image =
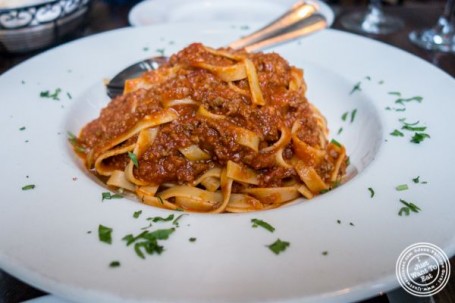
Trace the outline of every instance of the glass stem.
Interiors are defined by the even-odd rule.
[[[447,21],[447,22],[452,23],[454,16],[455,1],[453,0],[447,0],[447,2],[444,9],[443,16]]]
[[[442,34],[450,34],[454,32],[454,22],[455,4],[455,0],[447,0],[443,13],[439,19],[435,30]]]
[[[378,16],[383,15],[382,4],[381,0],[370,0],[369,5],[369,13],[373,15]]]

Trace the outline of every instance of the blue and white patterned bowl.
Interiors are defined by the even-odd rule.
[[[75,30],[82,24],[89,11],[91,0],[35,0],[34,4],[28,1],[28,5],[14,7],[0,8],[0,52],[5,53],[23,53],[47,47],[59,42],[61,39]]]

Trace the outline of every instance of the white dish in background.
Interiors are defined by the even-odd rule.
[[[132,8],[129,14],[129,23],[134,26],[141,26],[161,23],[178,22],[217,22],[221,21],[238,23],[241,22],[266,22],[271,21],[278,17],[290,8],[297,0],[284,0],[280,1],[266,0],[205,0],[194,0],[190,1],[182,0],[146,0],[139,3]],[[334,18],[334,14],[330,7],[324,2],[316,0],[309,1],[318,4],[321,13],[326,17],[329,27],[333,22]]]
[[[86,172],[67,141],[67,130],[75,133],[98,114],[108,101],[102,81],[135,61],[164,52],[168,55],[197,40],[216,48],[244,34],[243,23],[225,23],[173,24],[128,28],[92,36],[52,49],[17,66],[0,76],[2,108],[0,112],[0,140],[5,145],[0,151],[2,159],[0,213],[0,268],[24,281],[73,302],[279,302],[309,302],[354,301],[388,291],[399,286],[394,273],[396,260],[405,247],[416,242],[430,242],[439,246],[451,257],[455,251],[454,188],[450,168],[455,152],[455,134],[447,124],[455,111],[455,80],[430,64],[395,48],[351,34],[329,30],[272,49],[283,56],[293,65],[304,68],[309,98],[327,118],[332,137],[346,145],[355,173],[348,183],[310,201],[301,201],[273,210],[244,214],[186,214],[169,240],[163,242],[165,253],[141,259],[120,239],[127,234],[137,234],[148,225],[147,217],[166,216],[174,212],[154,208],[129,199],[101,200],[102,193],[108,191]],[[411,134],[403,129],[405,137],[390,136],[394,129],[400,129],[403,116],[409,122],[421,121],[431,136],[418,145],[409,142]],[[421,95],[424,101],[407,103],[405,112],[384,109],[399,107],[392,92],[401,92],[403,99]],[[98,241],[97,229],[100,224],[113,228],[113,243],[109,245]],[[399,217],[400,199],[415,203],[422,211]],[[276,256],[266,246],[278,239],[291,242],[288,250]],[[262,219],[277,228],[274,233],[251,226],[251,218]],[[39,97],[42,91],[52,92],[61,89],[58,100]],[[167,223],[155,223],[151,230],[168,227]],[[396,191],[399,184],[409,184],[408,191]],[[117,269],[108,266],[115,259],[122,263]],[[33,190],[22,190],[23,185],[36,184]],[[411,180],[417,177],[428,184],[416,184]],[[141,217],[134,219],[133,213],[142,209]],[[348,119],[342,120],[343,113],[349,113]],[[369,187],[376,193],[372,198]],[[252,28],[260,25],[246,24]]]

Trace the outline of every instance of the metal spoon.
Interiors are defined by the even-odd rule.
[[[319,13],[319,7],[313,2],[300,1],[295,4],[284,14],[264,27],[253,33],[229,44],[228,47],[235,49],[245,48],[249,52],[255,51],[296,39],[296,38],[308,35],[327,27],[327,22],[324,16]],[[136,63],[126,68],[112,78],[106,86],[108,96],[113,98],[123,93],[125,80],[140,76],[144,72],[156,69],[167,61],[167,57],[159,56],[146,59]]]

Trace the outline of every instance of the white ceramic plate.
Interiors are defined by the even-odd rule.
[[[180,0],[146,0],[139,3],[132,8],[129,14],[129,23],[134,26],[140,26],[171,22],[211,22],[218,21],[251,22],[265,22],[273,20],[278,17],[290,8],[297,0],[283,0],[279,1],[267,0],[232,0],[228,1],[222,0],[194,0],[190,1]],[[311,0],[311,2],[319,6],[319,10],[326,18],[329,27],[333,22],[334,18],[334,14],[330,7],[324,2],[316,0]]]
[[[455,133],[449,128],[454,109],[455,82],[451,77],[426,62],[394,48],[350,34],[330,30],[272,49],[289,60],[291,64],[304,68],[309,98],[327,117],[332,137],[345,144],[351,159],[351,181],[308,202],[301,201],[280,209],[246,214],[190,214],[180,218],[180,225],[168,241],[163,241],[165,253],[141,259],[121,239],[126,233],[138,234],[148,223],[146,217],[167,216],[173,212],[150,207],[128,198],[100,201],[105,189],[87,174],[67,143],[67,130],[75,133],[86,123],[95,117],[108,101],[102,82],[124,67],[142,58],[161,53],[170,54],[197,40],[212,46],[219,46],[244,34],[244,23],[202,23],[198,24],[173,24],[124,29],[93,36],[61,46],[31,59],[0,76],[2,108],[0,112],[0,135],[2,159],[0,213],[0,266],[6,271],[31,284],[72,301],[91,302],[151,301],[156,302],[235,302],[291,301],[306,302],[339,300],[351,301],[375,295],[398,286],[395,276],[395,262],[403,249],[414,242],[430,242],[439,246],[450,256],[455,252],[455,227],[451,167],[455,153]],[[389,134],[402,126],[401,118],[427,126],[425,132],[432,136],[419,144],[411,143],[412,132],[401,130],[405,137],[396,137]],[[113,243],[109,245],[98,241],[97,229],[100,224],[113,228]],[[395,111],[397,97],[390,92],[400,92],[403,98],[422,97],[422,102],[405,102],[406,111]],[[397,215],[402,206],[399,198],[421,207],[421,212],[403,216]],[[265,247],[278,239],[290,242],[289,248],[278,256]],[[264,220],[276,228],[274,233],[250,226],[252,217]],[[39,97],[42,92],[55,93],[59,89],[58,99]],[[153,224],[152,230],[172,226],[170,222]],[[116,259],[121,262],[120,268],[110,268],[108,264]],[[408,184],[409,190],[396,191],[399,184]],[[135,220],[133,213],[140,210],[143,214]],[[34,189],[22,190],[23,186],[34,184]],[[417,176],[427,184],[412,182]],[[369,187],[376,193],[371,198]],[[249,24],[250,29],[259,24]]]

